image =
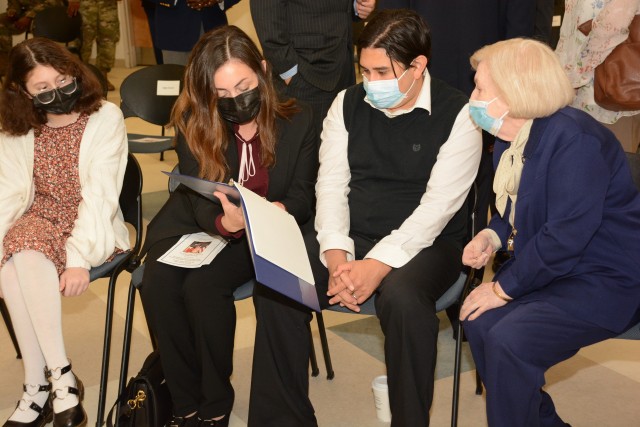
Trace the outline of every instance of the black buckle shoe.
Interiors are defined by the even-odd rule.
[[[50,423],[53,417],[53,412],[50,398],[48,398],[42,408],[34,402],[33,402],[27,407],[39,414],[32,422],[20,422],[11,420],[7,420],[3,425],[3,427],[43,427],[47,424]],[[51,383],[46,385],[40,385],[35,393],[47,391],[49,392],[51,388]],[[29,393],[27,390],[27,384],[23,384],[23,392]],[[22,400],[15,406],[17,411]]]
[[[82,405],[82,403],[84,396],[84,388],[83,384],[76,375],[72,373],[74,376],[76,383],[76,387],[68,386],[62,388],[64,389],[57,389],[52,392],[52,398],[64,400],[69,394],[72,394],[78,396],[78,404],[59,413],[53,413],[53,427],[85,427],[87,424],[87,415]],[[61,368],[58,378],[71,371],[71,364],[66,366]],[[52,378],[53,371],[45,369],[45,374],[48,378]]]

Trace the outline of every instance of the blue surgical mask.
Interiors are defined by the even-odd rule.
[[[497,135],[504,122],[503,118],[507,115],[508,111],[503,114],[500,118],[495,118],[490,116],[487,111],[488,106],[498,98],[496,97],[490,101],[470,100],[469,103],[469,109],[470,115],[474,122],[482,129],[495,136]]]
[[[370,81],[363,75],[363,85],[367,95],[367,98],[373,106],[379,109],[385,109],[394,108],[400,104],[406,97],[415,82],[415,79],[414,81],[409,89],[406,93],[401,92],[399,88],[399,81],[409,69],[408,67],[403,74],[398,78],[383,80]]]

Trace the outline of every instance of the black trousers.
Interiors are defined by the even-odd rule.
[[[207,419],[231,413],[235,393],[230,382],[236,318],[233,293],[235,289],[255,276],[246,238],[229,243],[208,266],[193,269],[176,267],[155,261],[176,242],[176,238],[163,240],[152,247],[147,256],[141,292],[142,301],[147,319],[157,338],[161,361],[172,398],[174,414],[182,417],[198,410],[200,418]]]
[[[432,401],[437,338],[439,322],[435,312],[435,302],[457,279],[461,270],[461,249],[449,242],[437,240],[434,245],[422,251],[403,267],[392,270],[382,282],[377,292],[376,309],[385,338],[385,352],[393,426],[426,426],[429,422],[429,411]],[[309,323],[312,317],[309,309],[278,295],[260,285],[254,293],[254,303],[256,307],[257,325],[248,426],[301,427],[317,425],[313,407],[308,397],[309,380],[308,359],[310,350]],[[326,296],[328,272],[319,259],[319,247],[314,233],[306,233],[305,238],[321,306],[327,306]],[[362,259],[376,242],[352,235],[355,242],[357,259]]]

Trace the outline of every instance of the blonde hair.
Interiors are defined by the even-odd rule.
[[[547,116],[568,105],[572,102],[575,96],[575,92],[556,55],[547,45],[531,39],[515,38],[488,45],[480,49],[473,54],[470,60],[472,66],[475,71],[480,62],[485,62],[491,78],[500,92],[500,96],[509,106],[509,115],[514,118],[533,119]]]

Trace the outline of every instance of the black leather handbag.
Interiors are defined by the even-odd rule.
[[[119,397],[107,416],[107,427],[114,427],[113,418],[115,410],[115,427],[162,427],[170,417],[172,405],[169,391],[165,380],[158,351],[153,351],[146,359],[138,375],[130,379],[123,394]]]

